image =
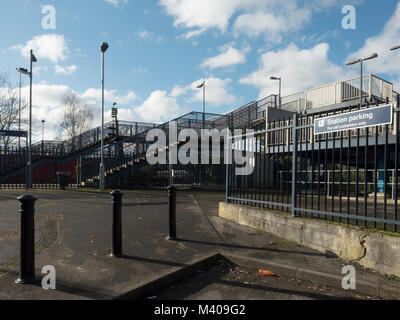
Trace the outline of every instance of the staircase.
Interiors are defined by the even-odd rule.
[[[149,143],[145,140],[149,129],[136,135],[117,142],[111,143],[104,149],[107,150],[105,158],[105,184],[107,188],[116,185],[121,185],[120,179],[130,179],[131,185],[154,185],[167,186],[169,182],[168,178],[165,173],[169,171],[168,165],[158,165],[152,166],[148,164],[146,157],[146,153]],[[204,127],[208,129],[225,129],[228,124],[227,117],[218,115],[207,115],[206,120],[203,121],[202,113],[192,112],[174,120],[177,124],[178,132],[178,137],[180,131],[184,129],[195,129],[200,138],[200,130]],[[98,154],[96,155],[87,155],[83,170],[84,172],[80,185],[83,187],[97,188],[99,185],[99,176],[100,158]],[[165,132],[167,139],[167,145],[169,140],[169,122],[154,127]],[[188,166],[183,166],[176,165],[172,166],[181,172],[187,172],[187,176],[193,175],[193,172],[189,172]],[[179,147],[188,141],[185,139],[174,143]],[[166,153],[168,159],[168,145],[158,153]],[[139,174],[144,171],[148,174],[143,179]],[[91,173],[88,167],[95,168]]]
[[[156,128],[165,132],[168,144],[169,138],[169,128],[170,122],[158,125],[150,123],[120,121],[118,125],[114,127],[114,123],[110,122],[104,125],[104,156],[105,186],[121,185],[122,179],[132,185],[168,185],[168,165],[159,165],[153,166],[149,165],[146,159],[146,154],[149,144],[146,139],[149,130]],[[101,159],[100,153],[101,145],[101,127],[97,127],[65,141],[41,141],[32,145],[32,167],[34,184],[43,183],[52,184],[56,183],[56,172],[71,172],[70,184],[76,186],[84,188],[99,188],[99,171]],[[200,138],[200,129],[225,129],[228,125],[228,116],[192,112],[173,120],[177,125],[178,135],[182,129],[194,129]],[[18,179],[26,175],[26,164],[22,160],[19,167],[12,166],[7,172],[0,171],[0,184],[14,183]],[[193,167],[175,165],[176,169],[180,172],[182,176],[189,177],[193,176],[193,181],[197,180],[194,175],[199,174],[199,170]],[[168,153],[168,147],[164,147],[160,152]],[[178,147],[187,141],[177,141]],[[112,129],[118,126],[118,134]]]

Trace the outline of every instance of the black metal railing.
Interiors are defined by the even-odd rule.
[[[305,114],[296,115],[291,119],[284,119],[269,123],[266,130],[256,132],[252,138],[244,135],[238,138],[253,148],[252,162],[254,169],[250,175],[241,176],[236,174],[237,165],[227,165],[227,202],[283,211],[291,213],[293,216],[319,219],[365,227],[398,232],[400,221],[398,215],[399,175],[399,158],[400,110],[398,106],[394,111],[393,124],[322,135],[314,135],[313,131],[314,119],[324,116],[320,114],[309,115]],[[347,107],[338,113],[355,109]]]
[[[156,128],[164,131],[169,144],[169,130],[170,122],[158,125],[142,123],[118,121],[118,139],[111,139],[108,135],[104,145],[104,160],[105,182],[107,187],[133,188],[140,187],[153,188],[168,187],[172,169],[175,176],[175,183],[181,186],[215,185],[224,186],[225,172],[223,164],[203,166],[191,165],[186,166],[176,165],[170,167],[163,165],[149,165],[146,158],[146,153],[149,146],[147,139],[147,134],[149,130]],[[61,144],[49,142],[35,144],[32,149],[32,156],[33,188],[60,188],[59,173],[67,180],[66,188],[98,188],[100,171],[101,155],[99,140],[99,127],[87,132],[85,136],[93,139],[85,139],[81,136],[66,141]],[[27,170],[26,149],[18,149],[12,148],[5,150],[0,149],[0,188],[25,188]],[[227,116],[206,113],[192,112],[173,120],[176,124],[178,135],[181,130],[190,128],[195,130],[200,138],[202,129],[224,129],[229,125]],[[74,144],[78,147],[74,153]],[[167,146],[163,152],[168,152]]]

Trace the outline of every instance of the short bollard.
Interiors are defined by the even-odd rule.
[[[116,257],[122,257],[122,198],[124,194],[119,190],[114,190],[110,195],[114,198],[112,203],[113,207],[113,212],[112,235],[112,249],[111,256]]]
[[[34,240],[35,232],[34,217],[36,196],[30,195],[23,195],[18,198],[18,200],[20,203],[21,223],[20,244],[20,273],[19,278],[15,282],[19,284],[29,284],[33,283],[37,280],[35,276],[35,238]]]
[[[169,186],[168,189],[169,212],[169,235],[166,240],[177,240],[176,233],[176,188],[173,186]]]

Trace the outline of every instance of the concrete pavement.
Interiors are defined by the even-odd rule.
[[[41,268],[46,265],[53,265],[57,273],[57,290],[42,290],[40,282],[33,285],[15,285],[14,281],[18,275],[18,261],[13,261],[12,256],[18,257],[19,239],[1,239],[0,294],[0,299],[113,299],[139,288],[150,282],[179,271],[218,252],[243,259],[248,268],[274,267],[277,273],[295,272],[300,276],[313,278],[322,282],[331,279],[330,285],[335,285],[342,278],[341,271],[344,263],[338,259],[328,257],[315,251],[258,231],[231,223],[218,217],[218,202],[224,199],[224,193],[217,193],[178,191],[177,218],[178,241],[165,241],[168,231],[167,192],[126,192],[123,201],[123,246],[124,258],[112,258],[108,256],[111,249],[111,198],[109,194],[78,192],[32,192],[39,198],[36,208],[36,213],[43,221],[37,221],[36,274],[41,277]],[[21,193],[2,190],[0,194],[0,231],[6,229],[18,229],[18,205],[16,199]],[[400,282],[362,269],[357,266],[357,279],[363,284],[371,284],[366,293],[372,295],[371,288],[388,288],[388,297],[397,297],[395,292],[400,292]]]

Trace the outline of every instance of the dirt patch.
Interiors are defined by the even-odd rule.
[[[262,300],[373,300],[377,298],[363,295],[349,291],[341,290],[311,282],[280,276],[279,274],[275,276],[263,276],[254,271],[234,264],[225,258],[222,258],[208,267],[198,270],[193,276],[170,285],[149,295],[146,299],[155,300]]]

